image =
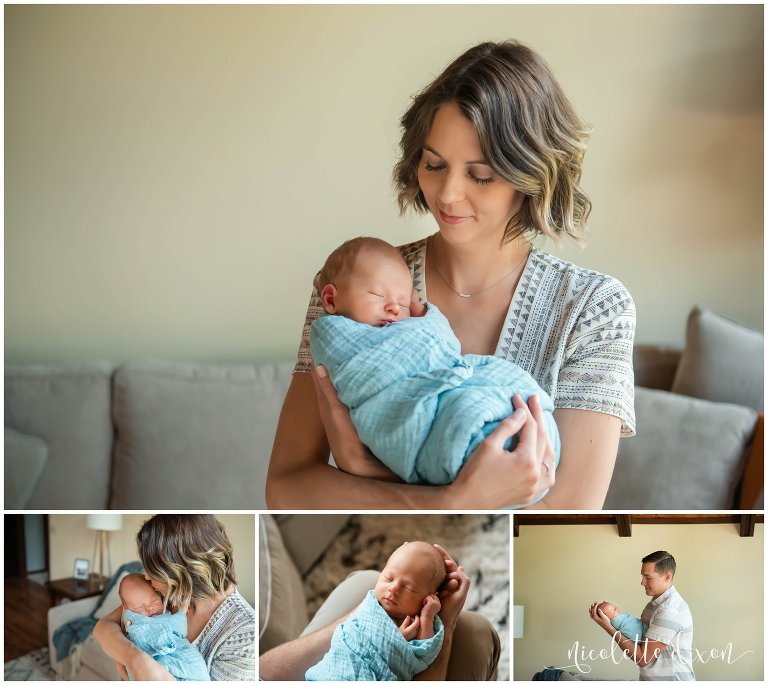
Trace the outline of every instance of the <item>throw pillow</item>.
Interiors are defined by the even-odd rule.
[[[635,392],[635,407],[637,423],[637,436],[620,440],[616,465],[604,508],[611,510],[681,510],[690,509],[731,510],[737,484],[743,474],[746,455],[745,448],[752,437],[757,419],[756,412],[748,408],[696,399],[663,391],[636,387]]]
[[[308,621],[304,592],[301,578],[285,547],[278,526],[270,514],[261,514],[259,518],[260,531],[259,538],[259,650],[260,654],[278,645],[298,637]]]
[[[25,508],[37,484],[48,458],[48,445],[44,439],[36,436],[27,435],[10,428],[6,427],[4,441],[4,500],[6,509],[21,509]]]
[[[717,402],[725,402],[747,406],[761,413],[764,407],[763,384],[764,360],[764,338],[762,334],[728,320],[710,311],[698,307],[693,309],[688,319],[685,348],[672,387],[672,392]]]

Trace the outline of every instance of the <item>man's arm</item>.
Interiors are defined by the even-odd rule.
[[[331,640],[335,628],[350,616],[352,612],[349,612],[334,622],[314,632],[278,646],[266,652],[259,657],[259,675],[262,680],[303,681],[306,670],[319,662],[330,648]]]

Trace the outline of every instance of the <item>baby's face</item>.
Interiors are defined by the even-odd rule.
[[[363,248],[356,257],[354,267],[336,283],[335,309],[332,313],[338,314],[359,322],[379,327],[402,320],[410,316],[409,308],[413,285],[410,272],[405,262],[400,259],[372,252]]]
[[[435,593],[437,579],[434,559],[423,551],[416,549],[415,542],[399,548],[391,555],[376,584],[374,591],[376,598],[387,613],[394,618],[401,618],[418,615],[427,596]]]
[[[605,614],[607,618],[612,619],[619,615],[620,611],[615,605],[608,602],[602,602],[598,608]]]
[[[147,581],[135,579],[127,583],[124,583],[121,587],[124,608],[146,616],[152,616],[163,613],[163,601],[161,597]]]

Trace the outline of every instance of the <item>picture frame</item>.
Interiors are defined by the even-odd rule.
[[[73,577],[77,580],[87,581],[89,577],[90,567],[90,560],[80,558],[76,558],[74,562]]]

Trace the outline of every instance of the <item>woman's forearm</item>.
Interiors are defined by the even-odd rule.
[[[176,680],[173,676],[144,652],[131,643],[122,632],[119,622],[119,616],[120,608],[99,620],[94,628],[94,636],[106,654],[117,662],[125,666],[131,673],[136,680]]]
[[[267,476],[266,493],[267,504],[270,509],[442,509],[453,508],[450,486],[426,486],[387,482],[348,474],[328,464],[329,446],[317,406],[317,400],[311,376],[307,374],[295,374],[285,399],[277,429]]]
[[[99,620],[93,630],[94,637],[99,643],[105,653],[113,659],[129,667],[139,650],[126,638],[121,629],[118,621],[114,620],[113,616],[115,611]]]
[[[556,481],[545,497],[524,509],[563,510],[586,509],[597,510],[602,509],[614,468],[622,422],[618,417],[591,411],[572,409],[557,409],[554,414],[559,429],[562,446],[560,464],[556,471]]]
[[[427,486],[388,482],[346,474],[328,464],[306,463],[299,468],[293,469],[270,468],[267,483],[267,507],[272,509],[453,509],[451,502],[449,486]]]

